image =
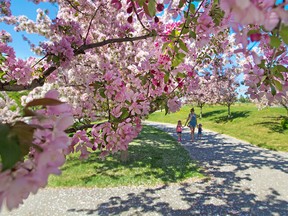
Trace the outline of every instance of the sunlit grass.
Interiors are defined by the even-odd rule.
[[[67,159],[67,163],[62,168],[63,172],[61,176],[51,176],[49,179],[49,186],[56,187],[69,187],[73,186],[80,187],[104,187],[129,186],[150,185],[148,186],[184,181],[193,178],[200,178],[204,176],[200,173],[200,168],[196,166],[196,163],[191,160],[186,150],[169,135],[160,130],[145,125],[144,128],[138,138],[129,145],[129,156],[127,162],[121,162],[119,154],[107,157],[107,159],[103,161],[99,159],[97,154],[93,153],[87,161],[79,161],[78,156],[80,155],[72,155]]]
[[[221,106],[204,106],[203,111],[203,119],[198,119],[198,123],[203,123],[203,130],[210,129],[217,132],[226,134],[249,142],[255,145],[274,150],[283,151],[288,151],[288,128],[283,127],[281,124],[285,118],[287,118],[285,109],[280,107],[274,107],[266,108],[262,110],[258,110],[254,104],[236,104],[231,108],[232,114],[232,119],[227,119],[227,107]],[[152,121],[172,123],[176,125],[178,120],[182,120],[183,124],[184,124],[192,106],[184,106],[179,112],[171,114],[165,116],[164,112],[155,112],[149,116],[148,120]],[[196,114],[199,114],[201,108],[195,107]]]

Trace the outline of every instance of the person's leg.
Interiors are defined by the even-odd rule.
[[[191,140],[194,141],[194,135],[195,127],[191,127]]]
[[[180,141],[181,137],[181,135],[178,131],[177,135],[178,133],[178,141]]]

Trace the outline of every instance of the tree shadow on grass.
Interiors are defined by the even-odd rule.
[[[139,185],[142,181],[145,185],[155,181],[163,183],[176,182],[192,177],[191,173],[198,173],[199,168],[190,158],[187,152],[180,145],[175,142],[174,138],[160,130],[148,126],[144,126],[145,130],[143,130],[135,141],[135,144],[129,145],[129,153],[128,160],[124,162],[120,162],[120,152],[110,156],[109,155],[106,160],[99,159],[99,154],[92,153],[86,161],[80,161],[76,159],[69,160],[63,168],[63,172],[69,168],[87,164],[95,163],[95,166],[92,165],[94,172],[87,176],[81,177],[81,181],[83,185],[87,185],[99,187],[99,185],[93,185],[93,180],[99,176],[103,178],[120,181],[124,185],[132,184],[129,181],[137,180]],[[126,175],[123,170],[127,170]],[[127,173],[129,177],[126,181]]]
[[[228,111],[224,110],[215,110],[213,111],[207,112],[203,112],[202,117],[203,118],[207,118],[212,117],[216,115],[219,115]]]
[[[256,125],[261,125],[268,128],[270,131],[278,133],[284,133],[287,129],[288,131],[288,128],[284,128],[281,124],[281,120],[283,120],[287,118],[284,116],[279,116],[277,117],[264,117],[262,118],[266,120],[264,121],[262,121],[258,123],[253,124]]]
[[[216,122],[217,123],[224,123],[231,122],[236,119],[239,118],[245,118],[249,117],[249,115],[250,111],[234,111],[236,112],[232,112],[230,117],[226,116],[222,116],[218,117],[218,116],[211,119],[212,120]]]

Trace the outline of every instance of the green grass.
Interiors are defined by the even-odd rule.
[[[61,176],[50,176],[48,186],[55,187],[105,187],[149,185],[150,186],[169,183],[191,180],[191,178],[202,178],[203,176],[200,172],[200,168],[190,158],[187,151],[169,135],[155,128],[145,125],[138,138],[129,145],[129,157],[127,162],[120,162],[120,158],[119,154],[109,156],[103,161],[99,159],[96,153],[91,154],[88,160],[82,162],[78,158],[79,154],[70,155],[66,163],[62,168],[63,172]]]
[[[221,106],[203,106],[203,119],[198,119],[198,123],[203,123],[203,130],[205,133],[205,128],[210,129],[217,132],[226,134],[242,140],[248,141],[249,143],[272,150],[283,151],[288,151],[288,130],[286,109],[279,107],[271,107],[260,110],[253,104],[236,104],[231,107],[232,119],[227,119],[227,107]],[[164,122],[176,124],[178,120],[182,120],[183,125],[184,124],[192,106],[185,106],[178,112],[164,116],[164,112],[156,112],[150,115],[148,119],[150,121]],[[200,108],[196,107],[195,108],[196,115],[200,113]]]

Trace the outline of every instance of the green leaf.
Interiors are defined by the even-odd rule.
[[[164,104],[165,110],[165,114],[166,116],[169,112],[169,108],[166,100],[165,102],[165,106]]]
[[[208,59],[212,60],[211,56],[207,54],[205,54],[204,58],[207,59]]]
[[[273,36],[270,36],[270,45],[275,48],[278,48],[280,46],[281,42],[279,38],[275,36],[271,35]]]
[[[102,98],[106,98],[105,91],[105,89],[104,88],[100,88],[99,91],[99,93]]]
[[[255,30],[257,29],[253,29],[253,30],[248,31],[247,36],[250,36],[252,34],[259,33],[259,29]]]
[[[141,76],[138,78],[142,81],[142,85],[146,85],[147,81],[147,76]]]
[[[179,46],[175,46],[171,48],[174,49],[175,53],[178,53],[180,48]]]
[[[189,38],[197,39],[196,38],[196,33],[194,31],[190,31],[189,34]]]
[[[194,14],[196,9],[194,4],[192,3],[190,3],[190,13]],[[188,18],[190,18],[189,16]]]
[[[271,92],[271,93],[273,96],[276,95],[276,90],[274,86],[270,84]]]
[[[6,61],[6,57],[5,59],[4,54],[3,56],[1,52],[0,54],[0,64],[2,64],[2,62]]]
[[[171,32],[171,35],[174,37],[176,37],[176,30],[174,28]]]
[[[209,13],[209,15],[213,18],[213,22],[214,22],[216,26],[220,26],[219,25],[221,22],[224,16],[224,12],[221,9],[217,4],[213,4],[212,8]]]
[[[22,117],[36,116],[37,114],[29,109],[28,108],[24,108],[23,110],[24,116]]]
[[[267,68],[265,66],[265,61],[266,60],[262,59],[260,64],[256,65],[259,67],[263,69]]]
[[[147,4],[144,3],[143,5],[143,9],[146,15],[150,16],[150,14]]]
[[[186,55],[183,53],[177,53],[175,56],[175,57],[172,62],[172,67],[176,67],[183,62],[184,59]]]
[[[62,104],[64,103],[56,99],[48,98],[41,98],[39,99],[35,99],[31,101],[26,104],[25,108],[36,106],[53,106]]]
[[[32,144],[34,131],[35,129],[34,127],[23,122],[17,121],[11,128],[11,134],[17,136],[17,137],[19,141],[19,145],[21,152],[22,157],[26,156],[29,152],[30,148]]]
[[[288,68],[282,65],[278,65],[276,66],[278,71],[281,72],[288,72]]]
[[[103,83],[98,81],[95,81],[95,82],[89,85],[89,86],[93,86],[95,90],[94,92],[96,92],[99,88],[103,87]]]
[[[164,52],[169,44],[171,42],[165,42],[162,47],[162,52]]]
[[[148,6],[148,10],[151,17],[154,17],[156,14],[155,1],[153,0],[149,0]]]
[[[177,75],[177,77],[184,78],[186,78],[186,74],[182,73],[179,72]]]
[[[189,28],[185,27],[184,26],[182,33],[182,34],[186,34],[189,33]]]
[[[157,35],[157,32],[154,28],[151,33],[153,37],[154,41]]]
[[[280,32],[279,32],[282,39],[285,43],[286,44],[288,45],[288,26],[287,26],[283,24],[282,24]]]
[[[184,5],[185,1],[180,0],[178,6],[178,8],[182,8]]]
[[[177,53],[176,56],[178,59],[182,60],[187,56],[183,53]]]
[[[145,1],[146,0],[137,0],[138,3],[140,7],[142,7]]]
[[[120,117],[120,119],[125,119],[129,117],[129,113],[127,108],[123,107],[121,109],[122,113]]]
[[[277,80],[273,80],[274,83],[276,88],[280,91],[282,91],[283,87],[281,83]]]
[[[6,73],[4,71],[0,71],[0,79],[4,78],[3,77]]]
[[[179,40],[179,45],[182,50],[188,53],[188,49],[185,43],[181,40]]]
[[[261,83],[265,81],[267,77],[268,76],[263,76],[261,80]]]
[[[182,61],[180,59],[176,58],[175,58],[172,63],[172,67],[177,67]]]
[[[213,52],[217,55],[218,55],[218,51],[217,53],[216,49],[212,48]]]
[[[170,75],[169,71],[168,73],[167,71],[164,76],[164,82],[167,83],[168,83]]]
[[[282,73],[277,70],[276,70],[273,75],[276,77],[282,79],[280,80],[284,80],[284,77]]]
[[[58,56],[54,56],[56,55],[52,56],[52,61],[57,64],[59,63],[60,59],[60,57]]]
[[[21,158],[21,153],[20,148],[18,144],[18,141],[16,136],[10,136],[10,130],[9,126],[1,124],[0,127],[0,153],[2,165],[2,171],[4,171],[8,169],[11,169]]]
[[[275,57],[277,57],[284,53],[286,50],[284,49],[282,50],[278,50],[280,51],[276,52]]]

